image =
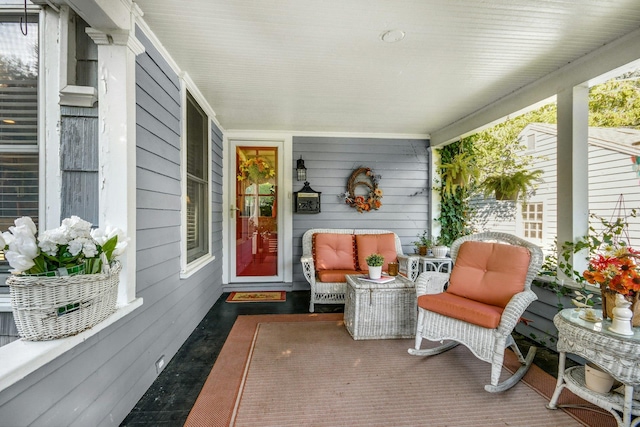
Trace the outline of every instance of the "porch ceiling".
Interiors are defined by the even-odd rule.
[[[228,130],[291,130],[300,131],[429,134],[465,117],[620,37],[640,28],[640,2],[636,0],[402,0],[261,0],[135,0],[144,13],[144,19],[180,67],[187,72],[215,111],[222,126]],[[406,33],[404,40],[393,44],[380,41],[381,32],[398,29]]]

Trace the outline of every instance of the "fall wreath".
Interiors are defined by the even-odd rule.
[[[261,157],[255,157],[246,160],[239,165],[238,170],[237,181],[243,181],[246,179],[253,183],[261,183],[266,180],[275,176],[276,171],[267,160]]]
[[[370,168],[360,167],[353,171],[348,180],[347,186],[347,190],[344,194],[345,203],[359,211],[360,213],[378,209],[382,206],[381,199],[383,194],[382,190],[378,188],[378,182],[381,177],[380,175],[375,175]],[[367,190],[367,195],[356,195],[356,188],[363,185]],[[358,179],[363,175],[366,180]]]

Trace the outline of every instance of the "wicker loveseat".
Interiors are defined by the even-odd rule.
[[[382,254],[386,260],[382,270],[386,270],[388,262],[398,261],[400,273],[413,280],[417,279],[419,259],[415,256],[411,256],[403,254],[400,238],[394,232],[385,230],[349,229],[310,229],[304,233],[302,241],[303,253],[301,260],[304,275],[310,285],[311,293],[309,311],[314,312],[314,304],[344,304],[346,288],[346,274],[367,273],[367,267],[364,258],[371,253],[376,252]]]

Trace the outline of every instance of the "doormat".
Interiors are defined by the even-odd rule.
[[[247,302],[282,302],[286,301],[286,291],[264,291],[262,292],[232,292],[226,300],[226,302],[234,303]]]

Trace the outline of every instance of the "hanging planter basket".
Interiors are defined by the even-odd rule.
[[[499,190],[495,190],[495,198],[496,200],[505,201],[516,201],[520,192],[517,191],[509,193],[503,193],[503,192]]]

